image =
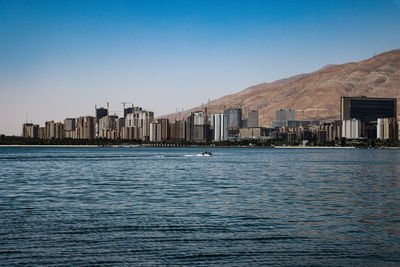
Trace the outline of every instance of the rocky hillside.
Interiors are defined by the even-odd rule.
[[[259,109],[260,126],[270,127],[273,119],[275,110],[281,109],[294,109],[298,120],[308,120],[315,119],[323,121],[329,121],[339,118],[339,100],[341,96],[395,97],[400,99],[400,49],[380,54],[366,60],[339,65],[329,65],[317,71],[307,74],[302,74],[270,83],[264,83],[253,86],[235,94],[227,95],[212,101],[202,107],[197,107],[180,113],[181,119],[192,111],[208,109],[208,113],[218,113],[229,107],[242,107],[246,115],[248,109]],[[174,118],[179,118],[176,114],[169,114],[161,117]]]

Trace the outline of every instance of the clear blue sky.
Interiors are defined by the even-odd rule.
[[[175,112],[176,108],[189,108],[230,93],[234,93],[258,83],[269,82],[300,73],[311,72],[327,64],[337,64],[365,59],[377,53],[400,48],[400,0],[390,1],[311,1],[192,1],[188,0],[176,1],[24,1],[0,0],[0,133],[20,135],[22,126],[28,113],[28,120],[43,125],[46,120],[62,121],[67,117],[94,114],[94,104],[105,105],[106,100],[111,103],[111,110],[122,110],[121,101],[132,102],[136,105],[155,111],[156,115]]]

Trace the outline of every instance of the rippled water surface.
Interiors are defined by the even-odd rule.
[[[0,265],[103,265],[214,264],[253,265],[265,264],[276,265],[400,265],[400,150],[395,150],[214,148],[212,157],[201,156],[202,148],[0,148]]]

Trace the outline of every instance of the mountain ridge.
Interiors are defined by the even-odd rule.
[[[270,127],[276,109],[296,109],[296,118],[300,120],[314,120],[327,121],[339,119],[339,104],[340,96],[394,97],[400,98],[400,48],[376,55],[370,58],[356,62],[350,62],[338,65],[330,64],[310,73],[300,74],[285,78],[269,83],[262,83],[251,86],[239,92],[223,96],[210,102],[202,107],[198,106],[180,113],[174,113],[161,116],[159,118],[181,119],[194,111],[207,109],[209,113],[221,113],[225,108],[234,107],[242,107],[244,115],[247,118],[247,111],[256,108],[259,112],[259,126]]]

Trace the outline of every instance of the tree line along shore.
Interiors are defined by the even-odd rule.
[[[0,135],[0,145],[3,146],[81,146],[103,147],[110,146],[138,146],[171,147],[185,147],[194,146],[217,147],[345,147],[368,148],[384,148],[389,147],[393,148],[400,147],[400,140],[347,140],[343,138],[327,142],[318,142],[316,141],[305,144],[298,142],[292,142],[276,140],[258,140],[254,139],[234,140],[223,141],[191,142],[186,141],[164,142],[148,142],[139,140],[103,139],[105,138],[89,139],[74,139],[70,138],[64,139],[41,139],[27,138],[16,136],[10,136]]]

